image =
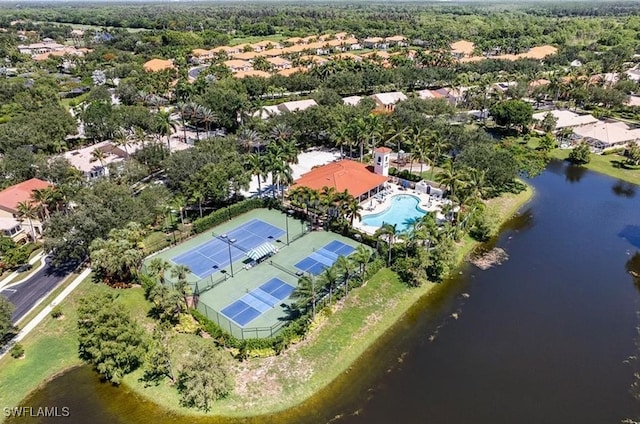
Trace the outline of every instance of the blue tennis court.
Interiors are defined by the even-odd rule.
[[[347,256],[353,252],[356,249],[338,240],[334,240],[331,242],[307,256],[294,266],[304,272],[308,272],[314,275],[319,275],[324,269],[333,265],[337,260],[339,256]]]
[[[273,278],[250,292],[246,294],[226,307],[220,312],[240,326],[244,326],[250,322],[275,306],[283,300],[289,297],[294,290],[294,287],[277,278]]]
[[[282,229],[258,219],[254,219],[226,233],[213,238],[172,259],[174,263],[181,264],[189,267],[192,273],[202,279],[230,265],[230,256],[233,263],[244,257],[246,252],[267,242],[274,242],[286,232]]]

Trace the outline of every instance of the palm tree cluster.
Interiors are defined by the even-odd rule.
[[[362,209],[359,200],[346,191],[338,192],[334,187],[324,187],[319,191],[306,187],[297,187],[289,191],[288,195],[288,199],[291,206],[305,215],[310,222],[317,220],[324,220],[330,228],[334,223],[343,228],[361,218],[360,213]]]
[[[179,113],[182,123],[184,134],[184,140],[187,141],[186,124],[188,123],[195,127],[197,140],[200,141],[200,130],[203,126],[208,136],[213,124],[217,122],[218,118],[212,110],[206,107],[193,102],[189,102],[185,103],[178,103],[175,110]]]
[[[368,264],[373,260],[373,252],[369,249],[360,244],[350,257],[340,256],[332,266],[324,269],[322,273],[317,276],[306,274],[299,279],[297,287],[291,297],[296,300],[295,307],[303,313],[311,315],[312,320],[315,316],[319,305],[333,305],[334,298],[346,296],[349,292],[350,287],[358,286],[364,281]]]
[[[297,164],[299,151],[292,131],[287,125],[274,125],[266,137],[262,136],[254,130],[243,128],[237,135],[237,141],[247,154],[245,163],[246,169],[258,178],[258,195],[262,197],[262,184],[269,175],[274,186],[272,193],[275,199],[279,192],[284,200],[285,188],[293,182],[293,174],[290,164]]]

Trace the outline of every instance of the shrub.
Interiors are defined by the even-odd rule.
[[[574,148],[570,153],[568,157],[568,160],[573,163],[578,165],[582,165],[586,164],[590,162],[590,154],[591,154],[589,146],[585,143],[581,143],[581,144]]]
[[[60,307],[61,306],[57,306],[53,308],[50,314],[50,315],[53,319],[57,319],[61,317],[62,317],[63,313]]]
[[[23,357],[25,353],[24,348],[21,344],[16,344],[11,348],[10,353],[13,358],[18,359]]]

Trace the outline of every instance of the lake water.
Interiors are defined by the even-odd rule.
[[[476,424],[549,423],[618,423],[625,418],[640,418],[640,404],[629,391],[639,364],[626,359],[638,353],[639,296],[628,267],[640,272],[640,256],[633,257],[640,248],[640,197],[638,187],[554,161],[543,174],[532,181],[537,197],[507,226],[495,244],[505,249],[510,257],[503,265],[484,271],[468,266],[431,298],[414,307],[404,320],[334,384],[307,403],[282,415],[237,421],[245,423],[367,423],[472,423]],[[231,420],[197,420],[170,416],[122,389],[100,384],[91,371],[81,367],[56,379],[24,403],[29,405],[70,406],[72,419],[19,420],[15,422],[116,423],[236,422]]]

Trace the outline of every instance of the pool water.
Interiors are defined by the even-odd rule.
[[[409,228],[409,221],[415,218],[420,218],[427,213],[419,207],[420,199],[412,195],[402,194],[393,196],[390,200],[391,204],[384,211],[373,214],[363,215],[362,219],[362,223],[369,226],[380,227],[385,223],[396,225],[399,232]]]

